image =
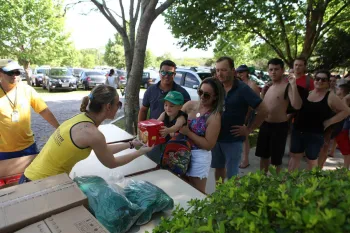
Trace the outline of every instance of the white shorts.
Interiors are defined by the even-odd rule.
[[[194,177],[198,177],[201,179],[206,178],[208,177],[212,159],[212,156],[211,151],[204,150],[200,149],[196,150],[192,150],[191,161],[190,167],[186,174],[187,176]]]

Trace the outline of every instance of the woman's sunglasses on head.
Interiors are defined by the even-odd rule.
[[[211,94],[208,93],[203,91],[204,90],[199,89],[198,92],[199,97],[201,97],[203,94],[203,98],[208,100],[209,99],[211,98]]]

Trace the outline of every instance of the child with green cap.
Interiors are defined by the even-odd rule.
[[[170,91],[165,97],[163,100],[164,102],[164,111],[157,120],[164,122],[164,125],[160,131],[161,136],[166,138],[166,141],[169,141],[171,137],[175,133],[179,131],[183,125],[187,124],[187,120],[188,116],[185,112],[181,111],[182,106],[184,103],[184,99],[183,95],[179,92],[175,91]]]

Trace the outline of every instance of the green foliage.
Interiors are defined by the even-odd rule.
[[[149,50],[147,48],[146,53],[144,64],[144,68],[152,67],[156,67],[159,65],[156,62],[156,58],[153,53]]]
[[[350,66],[350,32],[336,28],[335,28],[330,35],[322,40],[316,48],[313,56],[310,60],[309,65],[312,70],[322,69],[326,69],[330,70],[341,67],[345,68]]]
[[[71,48],[71,43],[68,39],[70,35],[64,32],[64,20],[62,6],[62,1],[44,0],[0,0],[1,11],[0,12],[0,56],[7,57],[16,57],[20,62],[26,66],[30,63],[41,64],[46,64],[50,62],[60,64],[68,55],[67,48]]]
[[[114,40],[109,40],[105,47],[104,61],[110,66],[120,68],[124,68],[125,66],[125,60],[123,42],[121,36],[117,33],[116,32]]]
[[[193,47],[205,49],[210,45],[220,36],[224,36],[228,33],[233,33],[239,38],[250,41],[253,45],[257,45],[266,43],[273,51],[287,63],[291,64],[294,58],[302,54],[309,59],[314,48],[322,37],[326,34],[329,28],[342,25],[350,21],[350,16],[348,13],[350,6],[350,1],[336,0],[331,1],[323,0],[318,1],[310,0],[250,0],[252,1],[240,0],[235,1],[229,0],[223,0],[219,2],[212,0],[176,0],[165,14],[165,21],[169,24],[174,36],[180,39],[180,45],[185,48],[191,48]]]
[[[161,223],[152,231],[155,233],[161,233],[170,232],[175,233],[210,232],[215,233],[234,232],[281,232],[285,233],[308,232],[350,232],[350,172],[345,169],[330,171],[313,170],[308,172],[304,171],[291,173],[283,172],[277,176],[275,168],[270,168],[270,177],[258,172],[249,174],[239,179],[233,178],[224,184],[217,186],[217,191],[203,200],[190,200],[189,209],[177,208],[173,211],[171,219],[162,219]]]
[[[93,68],[98,65],[103,65],[103,54],[97,49],[83,49],[79,51],[79,61],[80,67],[89,68]]]

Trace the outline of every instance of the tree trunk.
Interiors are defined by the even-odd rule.
[[[153,21],[154,21],[155,17],[147,17],[147,15],[143,15],[146,17],[141,17],[140,23],[137,34],[131,70],[128,76],[126,102],[124,110],[125,112],[125,123],[127,132],[133,134],[137,134],[138,115],[140,107],[139,98],[141,79],[143,72],[146,49],[149,31]]]

